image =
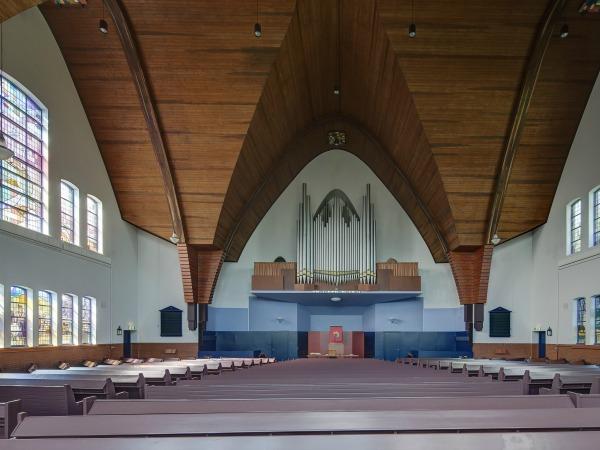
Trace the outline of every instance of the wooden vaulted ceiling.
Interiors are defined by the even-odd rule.
[[[263,37],[257,40],[251,33],[256,17],[256,3],[244,0],[182,0],[168,6],[161,0],[105,0],[122,8],[151,97],[183,224],[183,236],[188,243],[223,248],[231,261],[238,257],[250,235],[277,196],[311,158],[328,149],[325,134],[330,126],[349,130],[348,150],[360,156],[387,185],[414,221],[437,261],[445,261],[449,250],[479,246],[488,241],[491,212],[528,65],[549,8],[557,0],[509,0],[498,2],[432,0],[416,4],[417,38],[409,39],[406,28],[411,19],[411,0],[259,0]],[[110,18],[108,36],[96,31],[102,11],[100,0],[89,0],[87,8],[58,8],[49,1],[40,7],[62,50],[99,145],[124,219],[166,239],[175,229],[164,185],[164,168],[158,161],[127,56]],[[600,17],[577,15],[579,0],[563,0],[540,71],[503,194],[496,231],[505,240],[545,222],[571,142],[600,66]],[[570,37],[560,40],[556,31],[563,20],[569,22]],[[342,95],[332,94],[337,85]]]
[[[45,0],[3,0],[0,4],[0,22],[2,22],[13,16],[14,16],[25,10],[37,5],[43,2]]]

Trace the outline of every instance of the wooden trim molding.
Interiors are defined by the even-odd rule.
[[[185,235],[183,222],[178,199],[163,137],[153,99],[151,95],[144,68],[138,50],[135,38],[132,31],[125,11],[120,0],[103,0],[111,16],[124,51],[140,101],[141,106],[148,129],[152,145],[160,170],[173,225],[173,231],[179,238],[181,242],[185,242]]]
[[[459,299],[461,304],[477,304],[486,303],[493,249],[493,245],[489,244],[472,249],[457,250],[449,252],[448,257],[453,275],[457,288]]]
[[[85,359],[96,360],[100,360],[110,357],[121,357],[122,353],[122,344],[97,344],[99,345],[55,346],[42,346],[22,348],[4,348],[0,349],[0,370],[8,372],[13,371],[24,371],[30,364],[35,363],[41,368],[55,368],[60,361],[71,363],[79,363]]]
[[[551,0],[541,24],[527,63],[513,115],[508,136],[497,175],[494,197],[488,220],[488,227],[486,243],[490,243],[497,231],[504,200],[516,155],[529,108],[536,86],[541,67],[556,24],[562,15],[568,0]]]

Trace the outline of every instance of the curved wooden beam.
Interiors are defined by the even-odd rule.
[[[528,60],[514,112],[507,141],[503,154],[501,165],[496,178],[496,184],[494,197],[488,220],[487,238],[486,243],[490,243],[497,230],[506,192],[527,114],[535,89],[542,64],[556,24],[562,15],[568,0],[551,0],[546,11]]]
[[[103,0],[112,18],[117,33],[121,42],[133,79],[147,125],[154,152],[159,166],[171,216],[174,232],[179,238],[181,242],[185,242],[185,235],[182,217],[172,174],[154,104],[149,88],[145,73],[133,34],[125,11],[120,0]]]
[[[275,200],[280,195],[290,182],[309,162],[322,153],[328,151],[333,147],[326,144],[326,134],[323,134],[323,144],[318,146],[304,145],[310,138],[312,134],[327,130],[332,127],[352,131],[369,141],[372,159],[383,161],[384,166],[392,170],[393,174],[405,188],[410,198],[415,203],[422,214],[440,247],[444,256],[436,256],[430,245],[424,237],[436,262],[445,262],[449,251],[449,246],[444,236],[427,207],[417,194],[410,181],[388,153],[381,145],[378,140],[353,119],[346,117],[337,116],[324,118],[314,122],[306,129],[297,135],[287,146],[281,157],[272,165],[268,173],[245,204],[229,233],[225,242],[223,257],[228,259],[232,257],[232,245],[243,224],[247,221],[252,221],[252,215],[256,216],[255,210],[270,192],[276,192]],[[371,160],[350,145],[332,148],[348,151],[358,157],[374,171],[378,178],[382,179],[382,174]],[[277,178],[282,174],[286,174],[286,180],[278,185]],[[237,248],[232,260],[237,260],[242,250]],[[395,198],[402,204],[402,200],[398,193],[391,191]],[[293,164],[293,169],[288,166],[294,158],[303,158]],[[416,220],[405,207],[405,209],[412,221]],[[252,227],[252,232],[258,224],[259,220]],[[248,241],[249,235],[244,237],[244,242]],[[306,151],[307,147],[314,150],[312,152]],[[300,147],[303,151],[294,151]]]

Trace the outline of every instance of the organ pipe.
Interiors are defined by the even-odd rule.
[[[311,199],[307,192],[306,184],[302,184],[302,199],[298,209],[297,234],[297,283],[310,284],[317,282],[332,284],[336,286],[350,282],[359,282],[365,284],[376,284],[376,254],[375,250],[376,238],[376,223],[374,217],[374,206],[371,202],[370,184],[366,186],[366,193],[362,199],[362,213],[358,214],[348,197],[340,190],[333,190],[324,199],[313,216],[311,206]]]

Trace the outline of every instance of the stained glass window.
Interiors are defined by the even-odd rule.
[[[581,251],[581,239],[582,221],[581,200],[579,199],[573,202],[570,206],[570,253],[572,254]]]
[[[93,305],[94,299],[89,297],[82,297],[81,311],[82,339],[82,344],[93,344],[93,327],[95,318],[93,312]]]
[[[74,296],[69,294],[63,294],[62,298],[61,315],[62,344],[67,345],[73,345],[73,322],[74,300]]]
[[[600,295],[593,297],[594,298],[595,316],[595,344],[600,344]]]
[[[592,239],[593,246],[600,245],[600,187],[593,192],[592,197],[592,228],[593,232]]]
[[[12,286],[11,289],[11,346],[27,346],[27,292],[24,288]]]
[[[61,183],[61,240],[72,244],[76,244],[76,197],[75,199],[76,191],[74,186],[63,180]]]
[[[52,345],[52,302],[53,298],[52,293],[45,291],[40,291],[38,295],[38,345],[43,346]]]
[[[0,125],[5,138],[7,147],[15,153],[13,157],[0,163],[0,184],[1,188],[0,205],[0,219],[39,232],[45,232],[45,216],[44,199],[46,160],[44,152],[47,142],[46,136],[47,120],[46,110],[17,83],[0,73]]]
[[[577,316],[577,344],[585,344],[586,340],[586,330],[585,326],[586,320],[586,303],[585,298],[576,298]]]
[[[87,245],[88,249],[100,253],[102,252],[101,245],[101,224],[100,222],[102,214],[102,206],[101,202],[88,194],[87,199]]]

